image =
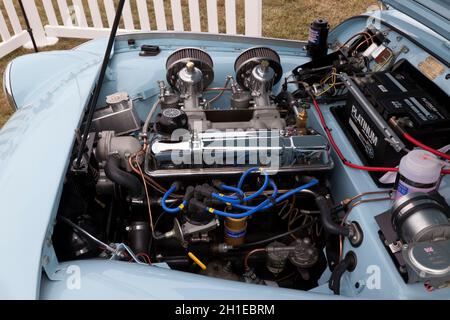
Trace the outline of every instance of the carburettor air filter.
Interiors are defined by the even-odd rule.
[[[249,79],[254,68],[258,65],[263,61],[267,61],[270,68],[272,68],[275,74],[274,76],[273,85],[279,82],[282,76],[282,69],[278,53],[271,49],[266,47],[254,47],[256,48],[251,48],[245,51],[236,59],[234,67],[236,74],[236,79],[239,84],[249,90],[248,83],[247,79]]]
[[[202,86],[205,90],[212,82],[214,78],[213,65],[213,61],[209,54],[202,50],[195,48],[182,48],[172,53],[168,58],[166,64],[167,76],[167,80],[170,85],[174,88],[177,81],[179,71],[186,67],[187,62],[193,62],[195,67],[201,71],[203,76],[202,81]]]

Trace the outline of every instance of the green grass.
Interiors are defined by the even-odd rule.
[[[303,40],[307,38],[309,24],[314,19],[319,17],[328,19],[332,27],[336,25],[341,21],[347,18],[365,11],[375,0],[342,0],[338,1],[330,0],[263,0],[263,35],[267,37],[281,38],[297,40]],[[72,48],[87,40],[73,39],[62,39],[54,46],[41,49],[46,51],[51,50],[63,50]],[[0,127],[4,124],[11,115],[12,111],[2,91],[0,92]],[[8,63],[13,59],[21,55],[32,53],[32,51],[21,48],[0,60],[0,71],[2,75]],[[244,33],[244,0],[237,0],[237,28],[239,33]],[[206,14],[206,0],[200,0],[202,23],[202,31],[207,31]],[[166,13],[168,14],[167,21],[169,30],[173,24],[170,12],[170,1],[166,0],[165,3]],[[224,0],[218,0],[218,16],[224,17]],[[150,12],[150,18],[152,21],[152,29],[156,28],[154,16],[152,9],[151,0],[147,0],[149,4]],[[188,10],[186,5],[187,1],[183,0],[183,17],[189,17]],[[223,18],[219,19],[219,31],[225,32],[225,23]],[[132,11],[136,12],[135,2],[132,1]],[[190,29],[189,22],[185,22],[186,31]],[[86,11],[88,9],[87,1],[83,0]],[[0,9],[4,12],[3,2],[0,2]],[[103,17],[104,25],[107,25],[106,17]],[[55,9],[57,7],[56,0],[53,0]],[[43,12],[41,4],[38,9]],[[90,18],[88,14],[88,23],[90,23]],[[41,0],[35,1],[39,4]],[[139,25],[136,20],[135,25]]]

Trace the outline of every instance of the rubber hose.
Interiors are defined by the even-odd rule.
[[[329,281],[329,289],[332,290],[335,295],[339,295],[340,293],[340,283],[342,276],[346,271],[350,271],[354,269],[356,263],[354,254],[347,254],[341,262],[337,264],[333,271]]]
[[[106,162],[105,168],[104,168],[106,176],[112,181],[128,190],[131,196],[138,196],[142,195],[142,185],[139,179],[135,176],[131,174],[120,169],[120,165],[121,161],[120,156],[116,154],[111,154],[108,158]]]
[[[352,229],[347,226],[342,226],[333,222],[331,216],[331,210],[329,206],[328,207],[328,202],[326,198],[322,196],[317,196],[315,200],[317,206],[320,212],[321,220],[322,224],[326,231],[332,234],[337,235],[341,235],[345,237],[349,237],[352,236]]]

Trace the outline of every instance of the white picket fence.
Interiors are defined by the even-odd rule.
[[[245,34],[251,36],[261,36],[262,30],[262,0],[127,0],[125,4],[122,21],[122,28],[118,29],[120,34],[139,31],[166,31],[170,30],[182,31],[220,33],[219,22],[224,21],[226,34],[237,34],[238,17],[237,8],[237,1],[244,1]],[[38,47],[55,44],[58,38],[77,38],[92,39],[108,35],[109,29],[113,23],[117,1],[111,0],[22,0],[34,36]],[[22,46],[30,46],[30,38],[23,21],[23,16],[17,0],[2,0],[3,4],[0,8],[0,58]],[[219,16],[218,5],[224,6],[224,16]],[[206,19],[207,30],[202,30],[202,19]],[[206,2],[206,14],[201,15],[205,8],[200,7]],[[171,15],[171,23],[167,20]],[[185,28],[188,24],[190,29]]]
[[[0,34],[2,41],[0,44],[0,58],[15,50],[25,44],[29,39],[28,33],[22,27],[15,7],[13,3],[14,0],[4,0],[4,5],[7,16],[10,24],[13,31],[12,34],[8,26],[4,14],[2,10],[0,10]]]

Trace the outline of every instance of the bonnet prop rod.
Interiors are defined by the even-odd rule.
[[[27,29],[27,31],[30,37],[34,50],[36,53],[39,52],[34,35],[28,17],[27,13],[23,4],[22,0],[19,0],[20,10],[21,8],[22,13]]]
[[[93,92],[90,99],[87,111],[87,116],[84,128],[78,148],[77,157],[74,164],[74,169],[77,171],[82,168],[82,160],[85,153],[86,145],[88,138],[94,113],[98,100],[106,72],[112,50],[122,14],[124,6],[125,0],[120,0],[116,12],[114,22],[112,26],[107,46],[101,67],[98,79]]]

